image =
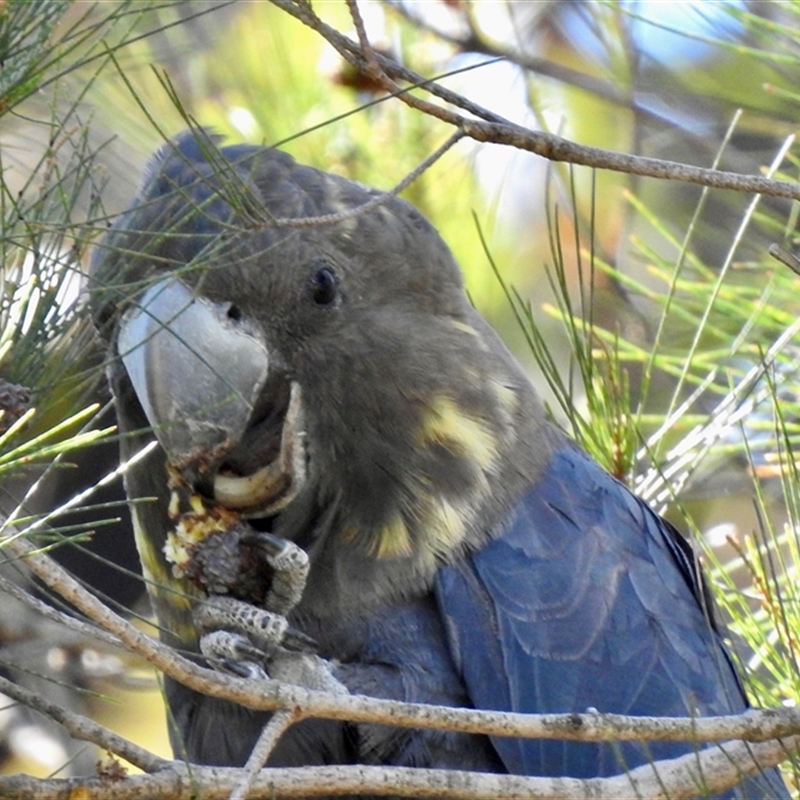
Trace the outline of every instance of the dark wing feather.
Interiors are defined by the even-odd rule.
[[[578,450],[565,449],[556,454],[544,475],[509,514],[498,534],[485,547],[439,572],[436,589],[455,660],[475,707],[529,713],[602,711],[636,715],[681,716],[738,713],[748,707],[744,693],[707,607],[706,595],[689,549],[678,533],[629,491]],[[582,777],[614,774],[652,760],[679,756],[692,748],[682,743],[602,744],[496,738],[493,743],[510,773]],[[741,787],[746,797],[788,796],[773,772]]]

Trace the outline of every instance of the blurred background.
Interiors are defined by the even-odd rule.
[[[794,704],[800,694],[796,661],[798,530],[797,474],[793,452],[798,435],[797,358],[798,278],[766,253],[772,243],[797,252],[797,203],[552,163],[527,152],[464,140],[403,192],[434,222],[463,268],[471,298],[526,364],[557,420],[608,468],[672,518],[701,547],[757,705]],[[152,151],[191,123],[212,128],[229,140],[280,146],[302,161],[388,191],[449,137],[452,129],[384,94],[368,77],[347,64],[322,37],[271,2],[67,2],[0,2],[0,243],[0,533],[31,535],[115,607],[146,621],[148,613],[118,476],[81,498],[119,464],[113,431],[99,437],[111,418],[102,378],[103,357],[86,318],[81,289],[90,244],[133,199]],[[701,166],[798,180],[796,133],[800,111],[800,4],[792,2],[538,2],[486,0],[371,1],[358,3],[373,48],[513,122],[585,144]],[[31,609],[4,596],[0,635],[0,673],[90,714],[165,756],[169,755],[157,679],[129,658],[45,625]],[[0,755],[4,771],[84,773],[99,757],[16,705],[0,701]],[[344,1],[314,5],[329,26],[356,40],[355,26]],[[9,564],[2,574],[55,605],[64,605]]]

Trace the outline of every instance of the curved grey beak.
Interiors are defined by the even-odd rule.
[[[211,465],[240,440],[251,417],[255,403],[268,377],[269,359],[263,333],[253,322],[228,316],[229,306],[197,296],[184,284],[172,277],[152,285],[144,294],[138,305],[124,313],[118,337],[118,351],[146,416],[171,463],[178,467]]]

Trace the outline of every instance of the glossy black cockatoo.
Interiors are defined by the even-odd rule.
[[[522,712],[604,712],[664,716],[736,714],[748,705],[714,619],[690,548],[675,530],[577,448],[552,424],[522,367],[468,301],[457,264],[436,231],[411,204],[296,162],[279,150],[252,146],[219,147],[203,132],[179,136],[155,156],[138,199],[94,249],[90,294],[97,326],[111,347],[108,370],[127,459],[155,438],[159,444],[125,476],[137,542],[164,640],[238,674],[276,677],[303,685],[415,702]],[[357,763],[464,769],[546,776],[606,776],[696,748],[683,743],[587,743],[488,737],[308,719],[287,731],[270,759],[270,765]],[[167,682],[175,751],[197,763],[243,765],[268,716]],[[730,797],[786,797],[776,772],[749,779]]]

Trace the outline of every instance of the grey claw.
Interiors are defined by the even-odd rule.
[[[254,640],[267,651],[280,644],[288,626],[285,618],[281,615],[266,611],[244,602],[225,596],[219,596],[197,606],[193,612],[193,618],[198,630],[210,636],[213,632],[226,631],[234,632]]]
[[[309,570],[309,562],[307,553],[293,542],[277,537],[270,533],[257,531],[251,529],[241,534],[241,541],[259,551],[275,572],[264,605],[267,610],[287,616],[300,600],[304,591]]]
[[[208,659],[209,664],[218,671],[253,680],[269,680],[269,676],[263,668],[255,663],[247,661],[237,661],[229,659]]]
[[[198,605],[193,612],[194,622],[201,634],[201,650],[205,655],[213,657],[228,657],[238,660],[251,660],[262,661],[271,657],[278,646],[293,652],[316,653],[318,649],[316,642],[304,633],[288,626],[285,617],[256,607],[231,597],[220,596]]]
[[[251,528],[241,534],[241,538],[243,542],[251,546],[261,549],[266,555],[271,557],[279,555],[286,547],[288,542],[267,532],[256,531]]]
[[[254,680],[269,680],[269,676],[265,670],[260,666],[252,662],[227,662],[225,666],[231,672],[243,678]]]
[[[281,644],[284,649],[295,652],[312,653],[316,654],[319,649],[317,642],[311,637],[292,627],[288,627],[285,632]]]
[[[244,635],[228,630],[216,630],[202,636],[199,641],[201,653],[210,661],[224,661],[228,660],[237,662],[252,661],[256,663],[263,662],[269,658],[268,654],[255,646]]]
[[[308,574],[308,555],[304,550],[289,540],[283,539],[267,532],[257,531],[252,528],[241,533],[241,540],[251,546],[260,550],[269,564],[278,572],[288,572],[302,574],[303,578]]]

